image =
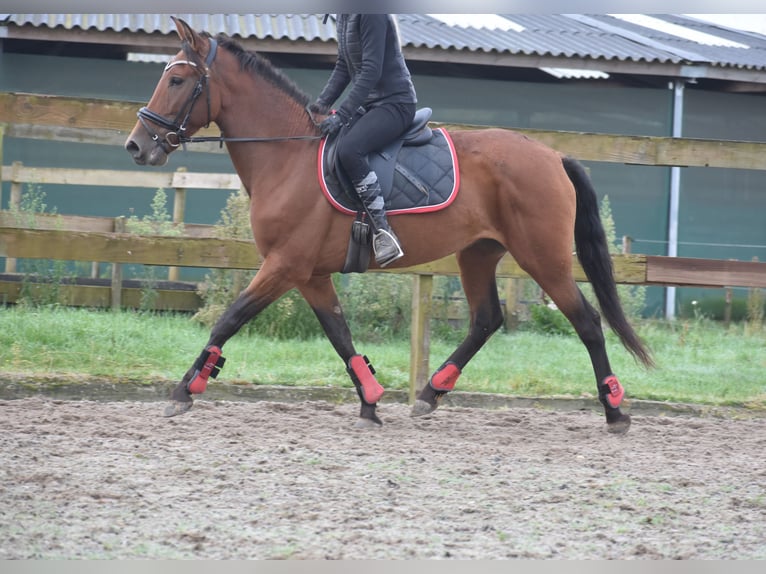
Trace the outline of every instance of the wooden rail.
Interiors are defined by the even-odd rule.
[[[239,177],[232,173],[200,173],[188,172],[184,166],[173,172],[104,170],[28,167],[16,161],[10,166],[0,166],[0,180],[11,182],[9,205],[10,212],[0,211],[0,226],[19,226],[22,218],[19,213],[23,185],[49,184],[115,187],[174,188],[173,223],[187,235],[203,237],[211,236],[213,226],[184,224],[187,189],[237,190],[243,187]],[[66,229],[72,231],[93,231],[112,232],[121,231],[118,227],[125,224],[118,218],[101,218],[66,215],[58,216],[34,214],[34,226],[45,229]],[[5,264],[5,273],[16,272],[16,258],[8,257]],[[180,279],[178,266],[171,266],[168,272],[168,279],[174,281]],[[114,274],[119,275],[122,270],[115,266]],[[0,204],[2,204],[2,191],[0,187]],[[116,296],[115,301],[121,300]]]
[[[252,241],[206,237],[143,236],[134,234],[52,229],[30,229],[14,227],[0,227],[0,257],[33,258],[60,260],[89,260],[139,264],[256,270],[260,265],[261,259]],[[721,288],[730,286],[766,288],[766,262],[719,260],[626,254],[612,256],[617,283],[628,284]],[[459,271],[454,255],[430,263],[399,269],[376,270],[374,272],[425,275],[458,275]],[[498,263],[497,274],[498,278],[523,278],[528,276],[509,254]],[[587,281],[579,263],[573,258],[574,275],[577,281]]]
[[[181,188],[191,188],[225,190],[238,190],[242,184],[236,173],[200,173],[187,171],[184,167],[172,172],[163,172],[148,170],[137,170],[133,171],[119,170],[79,169],[24,166],[21,162],[15,162],[11,165],[5,165],[1,168],[2,179],[13,183],[77,185],[107,187],[158,188],[170,189]]]
[[[261,260],[251,241],[192,237],[151,237],[114,233],[0,227],[0,256],[20,258],[70,259],[76,254],[77,259],[147,264],[250,269],[257,269]],[[613,255],[616,278],[620,283],[717,287],[766,287],[766,263],[706,260],[682,258],[653,257],[632,255]],[[412,301],[410,395],[411,400],[428,380],[430,339],[428,328],[431,306],[433,276],[437,274],[457,274],[458,270],[454,255],[428,264],[383,272],[412,274],[414,278]],[[524,273],[509,255],[498,264],[498,277],[525,277]],[[575,275],[578,280],[586,280],[580,266],[575,261]]]
[[[755,142],[645,136],[629,136],[583,132],[569,132],[513,128],[513,130],[538,140],[565,154],[570,154],[583,160],[642,165],[735,168],[759,170],[766,170],[766,142]],[[136,111],[144,104],[92,99],[13,93],[0,93],[0,123],[7,123],[6,134],[12,137],[95,143],[122,146],[127,135],[136,123]],[[194,144],[191,150],[209,153],[226,153],[216,144]],[[487,126],[440,123],[432,123],[451,130],[478,129],[490,129]],[[220,134],[214,126],[201,131],[199,135],[215,136]]]

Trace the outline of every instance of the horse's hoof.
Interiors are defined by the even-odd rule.
[[[410,414],[411,417],[416,417],[426,415],[436,410],[437,406],[436,404],[432,405],[426,401],[419,399],[415,401]]]
[[[627,433],[630,427],[631,423],[631,418],[628,414],[623,414],[618,420],[611,422],[607,424],[607,431],[612,434],[623,434]]]
[[[183,414],[190,410],[193,404],[193,401],[171,401],[166,407],[163,414],[164,417],[172,417]]]
[[[375,419],[365,418],[360,417],[355,424],[355,428],[360,429],[378,429],[382,427],[382,422],[379,418],[375,417]]]

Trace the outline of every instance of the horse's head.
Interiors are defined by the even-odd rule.
[[[202,127],[208,125],[214,118],[219,105],[218,99],[210,83],[210,68],[216,56],[217,46],[215,40],[197,33],[186,22],[172,16],[182,43],[182,50],[172,58],[166,67],[147,106],[138,111],[138,120],[124,146],[138,165],[162,166],[167,163],[168,155]]]

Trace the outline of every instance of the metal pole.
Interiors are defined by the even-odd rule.
[[[679,217],[681,168],[674,165],[671,169],[669,206],[668,217],[668,237],[667,256],[674,257],[678,255],[678,229]],[[672,115],[672,137],[682,137],[684,89],[685,84],[684,80],[674,80],[672,86],[674,91]],[[667,287],[665,301],[665,319],[675,319],[676,297],[676,287]]]

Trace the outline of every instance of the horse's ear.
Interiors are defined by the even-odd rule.
[[[181,40],[187,42],[193,50],[197,51],[201,44],[201,37],[182,19],[171,16],[172,19],[176,26],[178,34]]]

